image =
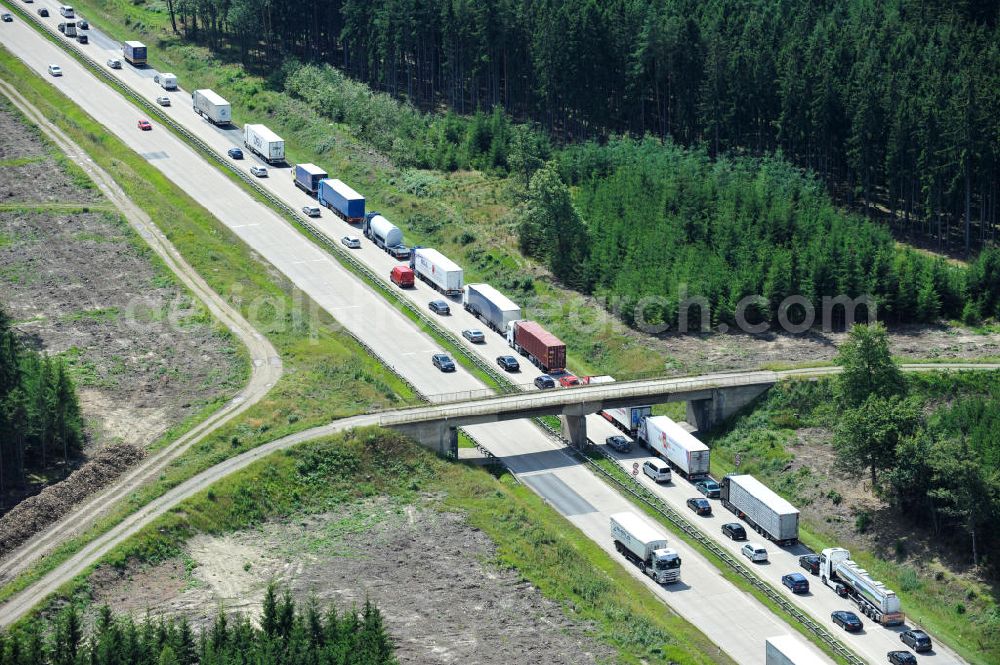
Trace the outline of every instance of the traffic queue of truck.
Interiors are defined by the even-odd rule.
[[[489,284],[464,284],[462,268],[433,248],[405,246],[403,232],[380,213],[365,211],[365,197],[314,164],[295,164],[291,170],[295,185],[347,223],[361,224],[364,236],[395,258],[410,262],[392,267],[389,280],[401,288],[413,288],[417,278],[447,296],[462,296],[463,307],[491,329],[505,338],[509,346],[546,373],[559,378],[543,386],[577,385],[581,382],[566,371],[566,345],[535,321],[524,320],[521,308]],[[681,476],[696,484],[707,496],[718,497],[723,505],[765,538],[783,546],[797,543],[799,511],[752,476],[729,474],[717,485],[709,477],[710,449],[679,424],[664,416],[653,416],[651,405],[607,409],[599,415],[659,456]],[[864,615],[883,625],[899,625],[904,619],[897,596],[850,559],[850,552],[841,548],[824,549],[815,567],[801,563],[841,596],[852,600]],[[617,551],[637,565],[642,572],[663,585],[680,581],[681,557],[667,545],[666,535],[632,512],[612,515],[609,528]],[[270,164],[285,161],[284,141],[264,125],[246,124],[243,131],[245,146]],[[232,123],[231,104],[208,89],[193,91],[193,109],[215,125]],[[138,42],[124,42],[122,50],[127,61],[138,66],[146,62],[146,47]],[[769,640],[767,657],[777,659],[780,649]],[[719,489],[712,495],[701,486],[712,483]],[[734,538],[732,527],[739,525],[726,524],[722,531]],[[670,481],[669,469],[656,479]],[[597,383],[612,377],[586,377]]]

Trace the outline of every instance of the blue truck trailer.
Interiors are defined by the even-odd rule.
[[[340,180],[327,178],[320,181],[318,191],[318,199],[321,204],[329,208],[337,215],[349,223],[360,223],[364,221],[365,215],[365,198]]]
[[[328,174],[315,164],[307,163],[305,164],[297,164],[293,171],[293,177],[295,185],[311,196],[317,196],[320,182],[328,177]]]

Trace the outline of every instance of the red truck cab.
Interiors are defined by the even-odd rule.
[[[391,269],[390,276],[391,281],[401,288],[412,288],[414,285],[414,273],[412,269],[406,266],[396,266]]]

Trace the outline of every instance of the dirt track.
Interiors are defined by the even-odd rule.
[[[155,226],[146,214],[128,198],[109,175],[100,168],[60,130],[32,106],[8,83],[0,81],[0,90],[74,162],[82,168],[104,194],[122,213],[131,225],[166,265],[222,325],[226,326],[246,347],[252,362],[251,377],[246,386],[226,405],[184,435],[147,458],[107,490],[94,494],[61,519],[0,561],[0,580],[8,580],[24,570],[56,545],[82,532],[114,505],[156,476],[174,459],[194,444],[262,398],[282,375],[282,365],[274,347],[234,309],[210,288]]]

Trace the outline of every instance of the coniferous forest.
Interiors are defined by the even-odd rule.
[[[456,0],[316,0],[264,2],[257,0],[167,0],[175,31],[216,48],[227,48],[252,69],[274,71],[291,57],[336,65],[358,80],[430,110],[443,106],[464,114],[500,107],[519,120],[534,120],[560,141],[573,142],[624,133],[671,138],[683,145],[704,145],[711,156],[733,151],[757,154],[779,151],[794,164],[817,172],[839,199],[890,221],[904,232],[950,250],[967,251],[995,238],[1000,177],[1000,45],[997,3],[987,0],[664,0],[487,0],[479,3]]]
[[[24,486],[29,473],[45,470],[53,461],[62,460],[64,464],[79,454],[83,441],[83,426],[75,388],[63,362],[24,347],[11,327],[11,321],[5,312],[0,308],[0,492],[14,485]]]
[[[0,635],[0,665],[233,665],[251,663],[260,665],[395,665],[394,648],[385,628],[381,611],[368,600],[362,609],[338,613],[334,607],[322,612],[312,601],[304,608],[298,607],[287,592],[279,597],[273,586],[267,590],[258,626],[245,616],[228,617],[221,612],[210,628],[195,633],[185,619],[171,620],[147,618],[138,623],[127,617],[116,617],[107,606],[101,608],[92,628],[88,632],[79,613],[74,608],[67,608],[55,617],[30,619],[14,631]]]

